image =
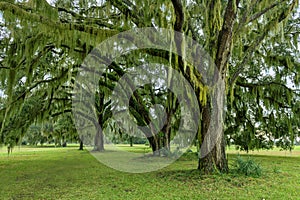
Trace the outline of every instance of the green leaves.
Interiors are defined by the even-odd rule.
[[[0,64],[5,67],[0,69],[1,88],[6,95],[0,108],[2,124],[6,135],[14,128],[22,130],[35,120],[31,115],[27,117],[26,112],[31,113],[41,121],[50,118],[63,124],[68,122],[58,118],[59,114],[71,109],[71,93],[77,71],[85,57],[97,44],[121,31],[143,26],[159,27],[173,29],[177,16],[171,1],[125,1],[121,0],[97,1],[57,1],[52,6],[45,0],[31,0],[26,3],[18,3],[14,1],[0,1],[0,7],[8,37],[0,38],[0,49],[4,56],[0,58]],[[276,1],[265,0],[257,2],[247,0],[235,1],[219,1],[201,1],[195,2],[183,1],[184,20],[181,28],[184,33],[191,36],[207,50],[215,63],[223,61],[224,67],[224,79],[228,80],[229,99],[227,106],[229,114],[226,119],[227,133],[244,149],[262,148],[263,144],[257,133],[269,133],[277,138],[296,135],[299,122],[299,89],[300,57],[298,48],[299,44],[299,19],[290,16],[298,1]],[[206,105],[211,88],[201,83],[201,74],[197,74],[187,62],[180,66],[180,57],[169,54],[146,50],[138,50],[115,60],[99,82],[99,90],[96,96],[97,115],[101,117],[101,124],[110,123],[112,104],[110,97],[111,92],[120,78],[131,70],[135,70],[134,66],[151,62],[168,64],[183,73],[194,88],[200,105]],[[168,111],[172,112],[173,132],[179,124],[180,112],[176,107],[176,97],[164,88],[157,92],[153,91],[153,84],[140,89],[131,97],[130,113],[141,126],[149,122],[149,107],[156,103],[166,104]],[[235,13],[225,16],[227,2],[231,3],[228,10]],[[236,19],[227,27],[228,22],[236,13]],[[186,43],[178,46],[184,51]],[[224,24],[227,32],[220,32]],[[221,43],[222,37],[227,38],[226,43]],[[149,42],[153,42],[152,38],[143,38]],[[170,43],[170,49],[177,45]],[[222,58],[216,58],[218,51]],[[27,124],[21,127],[21,122]],[[232,37],[228,34],[233,31]],[[15,125],[9,121],[14,121]]]
[[[260,165],[261,164],[256,163],[253,159],[249,157],[246,159],[242,158],[241,156],[237,156],[237,157],[234,163],[234,169],[237,173],[242,174],[248,176],[260,177],[262,174],[262,169]]]

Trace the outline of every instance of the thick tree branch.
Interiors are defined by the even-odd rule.
[[[176,20],[174,26],[174,30],[180,32],[182,32],[182,30],[184,22],[184,17],[183,6],[181,0],[172,0],[173,8],[174,6]]]
[[[102,19],[87,17],[85,17],[75,12],[62,7],[58,7],[57,10],[58,9],[59,12],[63,12],[67,13],[71,15],[78,20],[83,20],[85,23],[86,24],[92,25],[95,24],[101,27],[105,27],[111,29],[113,29],[114,28],[112,24],[108,23]],[[69,22],[67,23],[72,23],[70,22]],[[54,8],[56,9],[55,7],[52,8]]]
[[[293,107],[284,104],[283,102],[280,102],[276,99],[272,97],[266,96],[261,97],[264,99],[266,99],[271,100],[269,101],[276,103],[279,107],[283,108],[290,109]]]
[[[239,3],[239,0],[229,0],[227,4],[226,11],[225,9],[224,21],[220,34],[219,34],[217,46],[218,48],[217,50],[215,63],[217,68],[222,74],[223,78],[225,78],[226,69],[226,65],[228,61],[231,49],[232,41],[232,35],[234,23],[236,19],[236,15],[237,11],[235,9]]]
[[[77,111],[72,111],[75,113],[83,117],[93,123],[95,127],[98,127],[99,126],[98,122],[95,117],[90,116],[83,112],[76,110]]]

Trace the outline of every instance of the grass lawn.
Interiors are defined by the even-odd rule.
[[[0,199],[105,199],[180,199],[267,199],[300,199],[300,149],[298,146],[292,153],[279,151],[279,150],[252,152],[248,155],[240,155],[245,157],[250,156],[262,166],[263,170],[263,175],[258,178],[242,176],[234,173],[205,176],[200,176],[197,170],[197,157],[193,154],[185,155],[169,166],[158,171],[140,174],[134,174],[117,171],[107,167],[99,162],[87,151],[78,151],[76,147],[70,147],[64,148],[56,148],[52,147],[44,148],[34,148],[26,147],[16,148],[11,156],[7,156],[6,149],[0,147]],[[149,151],[144,145],[135,145],[135,147],[123,147],[128,150],[140,152]],[[233,147],[228,150],[229,161],[231,165],[238,153]]]

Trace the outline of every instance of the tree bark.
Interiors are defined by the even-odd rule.
[[[102,151],[106,150],[104,148],[104,140],[103,133],[101,128],[98,128],[98,129],[95,136],[94,143],[94,147],[93,151]]]
[[[99,113],[98,114],[98,125],[97,122],[94,122],[94,124],[97,130],[96,129],[96,133],[94,141],[94,147],[93,151],[104,151],[104,141],[103,130],[102,130],[104,123],[103,118],[104,118],[103,114],[104,110],[104,94],[103,92],[99,92],[99,102],[97,102],[99,107],[97,109]]]
[[[79,150],[83,150],[83,141],[84,140],[80,139],[80,145]]]
[[[158,156],[160,155],[159,150],[160,148],[159,147],[157,135],[152,135],[154,136],[148,137],[148,140],[153,153],[153,156]]]
[[[223,135],[217,142],[211,152],[206,155],[206,156],[202,158],[200,157],[198,161],[198,169],[204,174],[209,174],[213,173],[217,171],[224,173],[228,172],[229,168],[228,167],[228,163],[225,152],[225,141]]]
[[[167,114],[167,116],[165,124],[162,129],[163,135],[163,139],[162,137],[163,143],[162,142],[163,147],[167,150],[170,150],[170,146],[171,130],[171,121],[173,114],[173,112],[172,111],[168,111]]]
[[[209,131],[210,124],[212,119],[212,116],[210,103],[209,101],[207,105],[203,107],[202,115],[201,128],[198,133],[202,136],[200,138],[200,142],[199,146],[201,147],[198,163],[198,169],[204,174],[210,174],[217,171],[224,172],[228,172],[228,164],[225,151],[225,147],[226,145],[224,136],[223,132],[220,134],[215,135],[210,132]]]

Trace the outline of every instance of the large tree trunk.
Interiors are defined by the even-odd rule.
[[[225,95],[225,85],[227,66],[228,61],[230,57],[232,43],[232,39],[233,27],[235,23],[237,10],[236,8],[239,4],[239,0],[234,1],[232,0],[228,0],[224,15],[224,21],[222,27],[220,31],[213,25],[211,32],[212,35],[217,35],[217,42],[213,40],[209,42],[210,50],[210,54],[215,60],[216,68],[214,80],[215,82],[221,81],[224,83],[224,87],[220,88],[219,89],[217,85],[217,91],[213,91],[219,94],[213,98],[212,97],[213,101],[219,98],[225,98],[221,95]],[[201,147],[198,168],[204,173],[211,173],[216,170],[223,172],[228,172],[228,163],[226,158],[225,149],[225,140],[224,135],[223,128],[215,135],[208,130],[210,123],[214,123],[215,116],[211,122],[211,118],[214,114],[211,113],[211,103],[215,106],[215,102],[209,102],[204,106],[202,116],[202,128],[201,133],[202,145]],[[210,5],[211,8],[215,8],[216,4],[212,1]],[[223,105],[219,105],[218,110],[222,112]],[[222,113],[217,113],[221,117],[222,119]],[[214,50],[217,49],[216,53],[215,55]],[[215,9],[211,9],[212,12]],[[214,93],[209,95],[215,95]],[[204,144],[207,143],[208,145]]]
[[[94,143],[94,147],[93,151],[104,151],[104,140],[103,133],[101,128],[98,128],[98,129],[95,136]]]
[[[202,173],[207,174],[213,173],[217,170],[221,172],[228,172],[228,164],[225,151],[225,144],[226,146],[223,129],[223,125],[221,124],[214,123],[215,121],[222,117],[222,112],[223,111],[218,111],[221,113],[212,114],[211,106],[210,101],[202,108],[202,115],[201,128],[198,132],[198,135],[200,135],[199,141],[200,151],[198,163],[198,168]],[[216,127],[211,126],[221,126],[221,131]],[[221,116],[217,116],[217,119],[214,117],[217,115],[221,115]],[[212,106],[217,106],[216,104]]]
[[[177,110],[179,106],[179,102],[178,99],[175,98],[174,93],[169,93],[167,99],[168,104],[166,108],[166,118],[165,123],[162,129],[163,135],[162,142],[163,147],[167,150],[170,151],[171,134],[172,130],[172,119]]]
[[[202,109],[202,118],[201,123],[202,127],[198,131],[199,139],[201,147],[198,168],[205,173],[210,173],[217,169],[221,171],[228,171],[228,166],[225,151],[224,132],[219,130],[217,132],[221,132],[219,137],[214,138],[210,130],[208,133],[208,128],[211,122],[211,104],[208,102],[205,106],[201,105]],[[240,0],[228,0],[224,15],[222,28],[220,31],[216,23],[211,25],[210,30],[210,35],[216,36],[217,40],[214,38],[208,38],[208,50],[216,65],[217,74],[222,80],[226,80],[226,74],[227,64],[231,53],[232,37],[233,27],[235,23],[237,8]],[[182,2],[179,0],[171,0],[175,11],[176,19],[174,26],[174,31],[183,32],[184,17],[185,19]],[[209,16],[215,16],[214,11],[219,8],[215,1],[211,1],[210,5]],[[185,74],[185,70],[182,59],[179,59],[179,67]],[[176,42],[177,51],[181,52],[181,42]],[[175,38],[175,41],[182,41],[182,38]],[[199,88],[195,88],[196,93]],[[187,77],[188,81],[189,77]]]
[[[167,112],[167,116],[165,124],[162,129],[163,135],[163,139],[162,137],[163,142],[162,143],[164,144],[162,144],[165,149],[169,151],[170,150],[170,146],[171,132],[171,124],[172,126],[171,122],[173,114],[173,111],[172,110]]]
[[[157,135],[158,134],[154,135],[150,137],[148,137],[148,139],[150,146],[152,150],[153,155],[155,156],[159,156],[160,155],[159,148],[160,150],[159,141],[158,142],[159,138],[158,139]]]
[[[225,146],[224,137],[223,137],[219,139],[212,150],[207,155],[202,158],[202,157],[199,158],[198,163],[198,169],[204,174],[210,174],[217,171],[217,170],[220,172],[228,172],[228,164],[225,152]]]

